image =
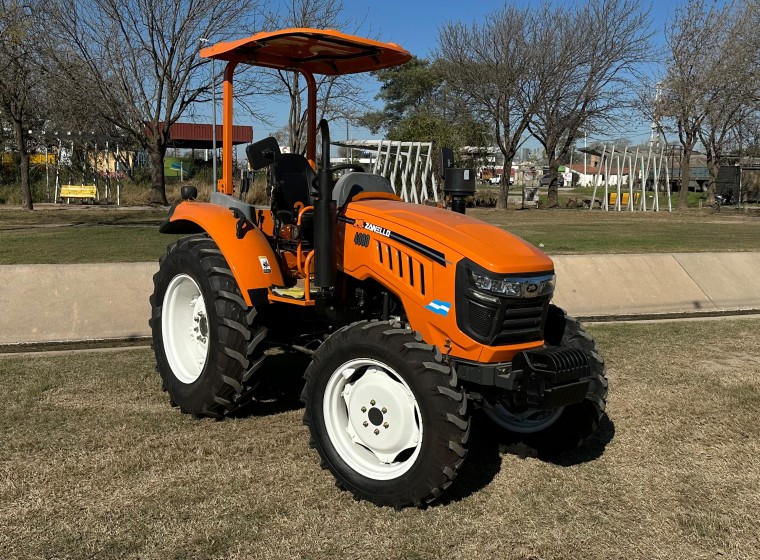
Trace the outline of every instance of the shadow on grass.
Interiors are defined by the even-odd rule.
[[[572,451],[553,456],[542,456],[536,449],[516,440],[496,426],[482,414],[475,414],[473,420],[468,455],[457,477],[456,482],[432,507],[450,504],[471,496],[489,485],[500,470],[504,453],[523,458],[535,458],[559,466],[566,467],[591,462],[602,456],[607,446],[615,436],[615,425],[605,413],[600,422],[597,431],[584,442],[582,446]]]
[[[297,410],[303,407],[300,397],[304,384],[303,374],[311,361],[309,356],[296,352],[285,352],[268,356],[259,371],[261,381],[254,394],[254,400],[244,405],[234,413],[237,418],[267,416]]]
[[[573,451],[554,457],[541,458],[545,461],[560,466],[567,467],[594,461],[602,456],[607,446],[613,439],[615,435],[615,426],[613,422],[606,413],[601,418],[597,431],[585,441],[583,445]]]
[[[523,442],[517,437],[502,431],[501,436],[500,451],[524,458],[532,457],[555,465],[564,467],[577,465],[593,461],[602,456],[607,446],[615,436],[615,425],[606,413],[600,419],[597,430],[575,449],[558,454],[544,452],[539,449],[537,445],[532,446],[529,442]]]
[[[455,482],[431,507],[436,507],[448,505],[466,498],[478,492],[491,483],[501,468],[502,459],[498,429],[486,418],[481,414],[474,414],[472,418],[468,451],[466,459],[459,472]]]

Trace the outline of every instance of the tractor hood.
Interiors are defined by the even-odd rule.
[[[553,271],[553,262],[548,256],[529,243],[495,226],[469,216],[434,207],[389,200],[363,200],[349,203],[346,213],[347,218],[364,220],[371,230],[386,229],[385,235],[394,233],[408,238],[414,243],[444,254],[446,260],[455,263],[460,257],[466,257],[488,270],[498,273],[527,273]]]

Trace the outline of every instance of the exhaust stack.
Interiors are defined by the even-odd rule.
[[[314,230],[315,256],[315,273],[314,284],[323,289],[330,289],[334,287],[336,272],[335,237],[336,207],[335,203],[332,199],[332,173],[330,169],[330,142],[329,129],[327,120],[322,119],[319,124],[322,142],[322,153],[320,170],[318,176],[318,199],[315,203],[315,221]]]

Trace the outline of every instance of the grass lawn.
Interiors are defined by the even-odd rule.
[[[176,236],[159,234],[158,227],[168,213],[167,208],[151,209],[107,208],[91,206],[49,207],[43,206],[31,213],[17,210],[0,209],[0,264],[116,262],[133,262],[156,261]]]
[[[579,209],[519,210],[471,209],[468,214],[494,224],[520,236],[551,254],[723,251],[760,251],[760,213],[756,208],[747,212],[729,207],[719,211],[692,209],[670,213],[612,212]],[[75,206],[53,208],[41,206],[32,213],[0,207],[0,264],[155,261],[175,237],[160,234],[157,227],[167,215],[167,209],[140,209]]]
[[[157,226],[141,226],[133,227],[97,226],[78,226],[4,231],[0,231],[0,264],[27,264],[109,262],[134,262],[155,261],[166,251],[166,247],[178,236],[160,234]]]
[[[606,359],[610,383],[609,418],[589,446],[554,463],[506,452],[484,418],[476,417],[471,450],[463,472],[441,502],[426,510],[377,508],[336,489],[331,474],[320,469],[297,408],[256,405],[247,416],[221,422],[193,420],[171,408],[161,389],[150,350],[142,349],[1,358],[0,428],[0,550],[4,558],[111,558],[172,559],[198,558],[421,559],[426,558],[581,559],[750,559],[760,557],[760,362],[755,346],[759,319],[646,324],[590,325]],[[274,368],[279,376],[302,371],[302,363],[289,368],[280,363]]]
[[[754,251],[760,250],[760,214],[723,208],[719,213],[708,210],[690,210],[670,213],[614,212],[560,209],[552,210],[523,210],[507,211],[491,209],[475,209],[467,212],[472,216],[499,226],[525,239],[550,254],[601,253],[701,252]]]

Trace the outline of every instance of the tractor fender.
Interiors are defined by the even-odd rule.
[[[177,234],[207,233],[217,244],[229,266],[247,305],[259,304],[267,301],[267,294],[261,290],[267,290],[270,286],[284,284],[279,262],[267,239],[259,229],[248,222],[244,235],[240,240],[236,234],[238,219],[233,214],[231,210],[215,204],[190,201],[184,201],[173,206],[166,219],[159,228],[160,233]]]

